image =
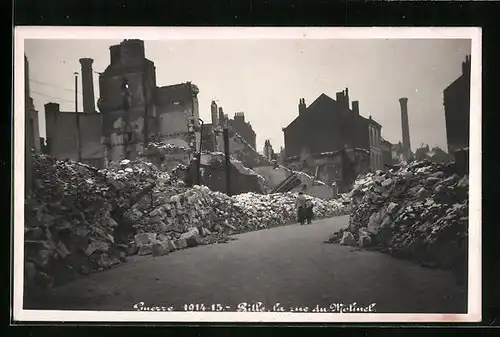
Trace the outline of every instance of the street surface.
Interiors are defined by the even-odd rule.
[[[129,261],[110,270],[88,276],[53,290],[43,309],[68,310],[134,310],[133,305],[143,301],[145,306],[161,306],[184,310],[183,304],[219,304],[234,311],[241,302],[261,302],[268,308],[279,302],[285,308],[299,306],[313,308],[317,305],[328,308],[333,302],[348,305],[356,301],[359,306],[376,303],[375,312],[430,313],[466,313],[466,293],[455,282],[453,275],[447,271],[426,268],[412,262],[397,259],[388,255],[356,248],[324,243],[331,233],[348,225],[348,216],[314,221],[311,225],[292,225],[236,235],[237,240],[228,243],[190,248],[159,257],[132,257]]]

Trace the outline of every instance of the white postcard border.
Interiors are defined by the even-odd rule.
[[[14,63],[14,151],[14,206],[13,239],[14,245],[13,319],[17,321],[72,322],[83,321],[106,322],[294,322],[314,323],[356,322],[477,322],[481,320],[481,274],[481,156],[481,60],[481,28],[469,27],[393,27],[381,28],[377,27],[359,28],[329,27],[312,28],[308,27],[295,28],[255,27],[58,27],[24,26],[15,28]],[[471,75],[470,164],[469,239],[468,297],[468,314],[346,314],[305,313],[211,312],[178,312],[87,311],[23,310],[24,222],[24,148],[25,144],[24,129],[25,122],[24,103],[24,61],[24,39],[130,39],[132,38],[147,40],[224,39],[421,39],[471,39]]]

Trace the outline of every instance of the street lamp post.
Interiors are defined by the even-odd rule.
[[[231,194],[231,171],[230,173],[231,165],[230,161],[229,144],[229,136],[227,122],[223,129],[224,150],[225,156],[225,162],[226,184],[226,192],[229,197]]]
[[[197,184],[200,185],[201,185],[201,157],[202,147],[203,127],[204,123],[202,119],[200,118],[198,118],[200,123],[200,139],[199,150],[197,154]]]

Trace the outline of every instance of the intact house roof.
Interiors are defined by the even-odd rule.
[[[323,93],[319,97],[308,106],[306,107],[306,111],[301,115],[299,115],[287,126],[281,130],[284,131],[300,122],[303,118],[303,116],[315,110],[314,108],[321,104],[330,105],[332,109],[341,107],[339,102],[334,99]],[[362,119],[371,123],[381,128],[381,125],[373,119],[366,118],[362,116],[355,113],[349,108],[349,112],[351,112],[354,118]]]

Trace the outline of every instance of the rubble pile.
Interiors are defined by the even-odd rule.
[[[223,193],[211,191],[207,186],[195,186],[189,189],[179,178],[176,172],[183,170],[182,164],[170,173],[159,170],[157,166],[141,159],[111,163],[109,167],[101,170],[88,165],[71,161],[61,161],[45,155],[33,154],[33,166],[34,188],[26,195],[25,208],[25,284],[29,293],[34,289],[65,283],[79,275],[104,270],[125,261],[129,255],[164,255],[174,250],[205,244],[228,242],[230,234],[287,224],[295,220],[295,204],[296,195],[291,193],[264,195],[248,193],[230,197]],[[347,208],[339,201],[325,201],[313,198],[317,219],[345,213]]]
[[[103,269],[120,262],[124,255],[113,248],[114,242],[113,231],[118,225],[111,215],[112,207],[111,199],[119,200],[116,188],[108,183],[108,179],[95,168],[87,165],[70,161],[60,161],[44,155],[33,154],[34,189],[26,195],[25,208],[25,283],[27,287],[34,284],[46,286],[61,282],[78,274],[85,274],[95,270]]]
[[[370,247],[406,258],[419,260],[423,263],[452,269],[464,267],[467,255],[468,217],[468,175],[461,177],[454,173],[453,164],[442,165],[424,161],[410,164],[395,171],[370,173],[357,179],[349,196],[354,210],[351,216],[349,227],[344,231],[336,232],[329,241],[347,245],[358,245],[364,247]]]
[[[109,168],[101,170],[88,165],[71,161],[61,161],[45,155],[33,154],[34,189],[26,196],[25,209],[25,274],[27,287],[34,286],[50,286],[68,281],[79,275],[107,269],[125,260],[128,253],[128,239],[134,230],[123,230],[125,224],[133,222],[127,215],[130,208],[139,202],[143,204],[169,195],[179,193],[185,189],[182,183],[177,181],[151,164],[140,160],[133,161],[127,160],[112,164]]]
[[[227,235],[284,225],[296,221],[296,194],[290,193],[281,193],[265,195],[254,193],[245,193],[231,197],[221,192],[212,191],[205,186],[196,186],[180,194],[161,199],[160,204],[152,210],[145,211],[139,203],[131,211],[138,233],[145,233],[151,240],[134,239],[130,244],[131,251],[140,255],[154,254],[154,244],[167,244],[171,246],[172,250],[214,242],[223,242],[227,240]],[[337,215],[346,214],[348,208],[337,200],[327,201],[311,197],[314,207],[315,218],[323,218]]]

